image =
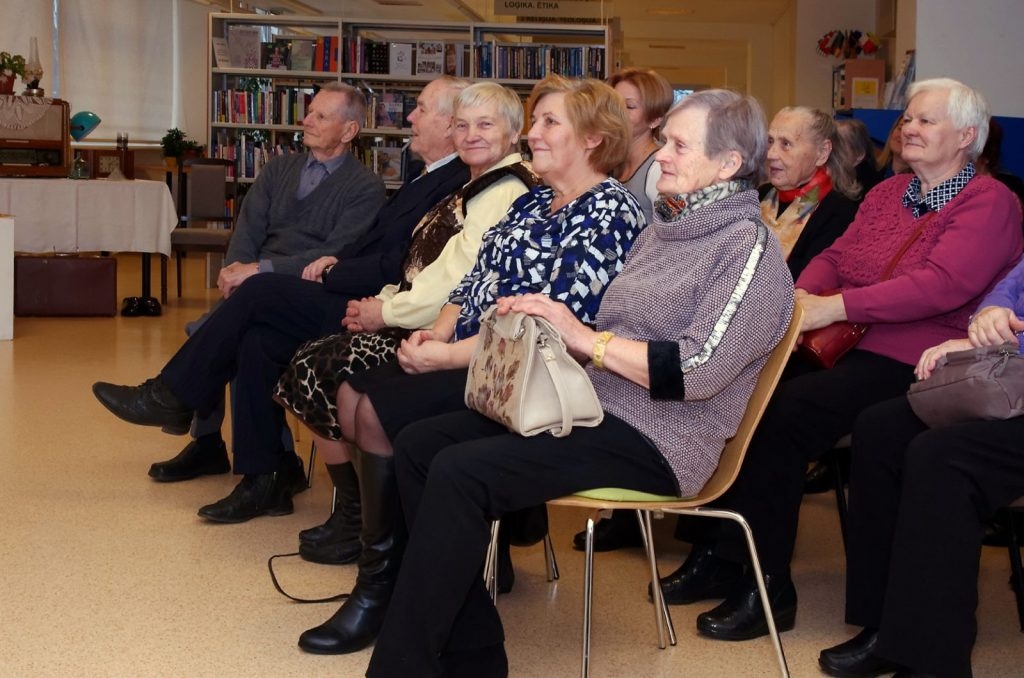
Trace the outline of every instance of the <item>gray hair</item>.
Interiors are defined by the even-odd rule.
[[[826,162],[826,169],[832,181],[833,188],[851,199],[857,199],[862,189],[855,177],[855,151],[840,134],[836,122],[830,114],[819,109],[806,106],[794,106],[781,109],[779,113],[794,113],[805,116],[808,120],[807,128],[812,135],[814,144],[819,145],[827,139],[831,142],[832,149]]]
[[[364,93],[359,89],[345,83],[334,81],[330,81],[323,84],[318,91],[323,91],[343,94],[345,97],[344,102],[335,110],[343,120],[356,122],[361,128],[364,124],[366,117],[367,101]]]
[[[443,94],[439,97],[437,103],[438,113],[445,116],[449,116],[453,115],[456,99],[463,90],[470,86],[470,81],[468,80],[447,75],[443,75],[431,81],[433,83],[439,83],[444,86]]]
[[[666,121],[675,114],[690,108],[696,108],[707,112],[707,128],[704,143],[706,156],[712,158],[730,151],[736,151],[741,157],[741,165],[735,176],[736,179],[746,179],[757,185],[763,173],[767,150],[767,121],[762,107],[753,97],[730,90],[720,89],[712,89],[695,92],[684,98],[672,107],[666,115]]]
[[[949,78],[934,78],[913,83],[908,87],[907,98],[908,103],[919,94],[932,91],[948,91],[947,114],[955,129],[961,132],[972,127],[976,130],[975,140],[967,150],[968,160],[974,161],[980,154],[987,140],[990,115],[988,103],[981,93],[956,80]]]
[[[499,117],[504,122],[507,131],[513,138],[517,138],[523,129],[524,119],[524,111],[521,99],[516,93],[509,89],[496,83],[484,81],[473,84],[461,90],[455,100],[454,110],[457,112],[461,107],[475,107],[492,104],[496,107]]]

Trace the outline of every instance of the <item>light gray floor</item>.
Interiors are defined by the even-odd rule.
[[[182,324],[203,312],[213,294],[201,288],[202,272],[195,257],[186,267],[186,298],[170,305],[162,318],[16,319],[14,342],[0,342],[0,475],[0,676],[360,676],[370,651],[339,658],[306,655],[295,647],[299,632],[329,617],[334,605],[295,605],[273,591],[265,568],[268,555],[295,549],[297,531],[325,518],[331,489],[323,467],[317,469],[313,490],[296,497],[296,514],[231,526],[207,524],[194,514],[199,506],[228,494],[236,480],[227,474],[169,486],[151,482],[145,474],[151,462],[173,456],[186,440],[118,422],[93,400],[88,387],[96,379],[135,383],[155,374],[183,339]],[[695,633],[694,618],[709,605],[672,608],[680,645],[661,651],[657,649],[643,561],[638,549],[597,555],[592,676],[774,676],[773,655],[767,639],[732,644],[705,640]],[[583,512],[557,508],[552,515],[552,530],[563,578],[555,585],[545,583],[541,547],[512,550],[517,572],[516,589],[498,602],[505,624],[512,677],[578,676],[582,555],[569,549],[571,536],[586,520]],[[801,597],[796,630],[782,635],[793,676],[817,676],[816,657],[821,648],[845,639],[855,631],[842,624],[844,561],[832,497],[823,494],[805,500],[794,577]],[[986,548],[982,563],[979,641],[974,656],[976,676],[1024,675],[1024,648],[1007,582],[1006,551]],[[311,596],[348,590],[355,569],[296,562],[280,567],[287,587]],[[663,573],[677,566],[684,552],[662,520],[657,537]],[[119,295],[138,293],[137,257],[120,257]]]

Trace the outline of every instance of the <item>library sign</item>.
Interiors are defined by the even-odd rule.
[[[591,2],[580,0],[494,0],[494,14],[499,15],[507,15],[533,17],[566,17],[596,19],[600,19],[602,2]]]

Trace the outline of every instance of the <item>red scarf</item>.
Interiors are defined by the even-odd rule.
[[[806,195],[815,189],[820,189],[817,199],[818,203],[832,190],[832,181],[830,176],[824,168],[819,166],[808,182],[801,186],[790,190],[785,190],[777,189],[778,198],[781,203],[787,204],[792,202],[797,199]]]

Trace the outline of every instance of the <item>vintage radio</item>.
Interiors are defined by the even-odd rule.
[[[67,177],[71,162],[69,128],[69,104],[63,100],[0,95],[0,176],[47,177]]]

